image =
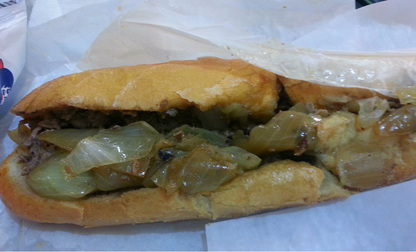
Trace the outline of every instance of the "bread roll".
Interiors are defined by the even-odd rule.
[[[177,192],[169,196],[163,188],[143,188],[92,196],[74,201],[66,201],[43,198],[32,191],[27,185],[24,178],[21,174],[17,154],[13,153],[4,162],[0,171],[0,191],[3,202],[13,213],[22,218],[37,222],[56,223],[69,223],[89,227],[156,222],[165,222],[181,220],[230,218],[247,215],[262,211],[287,207],[311,204],[330,199],[346,197],[350,195],[348,191],[341,188],[333,181],[325,181],[325,186],[332,187],[329,195],[320,191],[323,186],[324,174],[320,169],[304,162],[296,162],[288,160],[273,163],[256,170],[248,172],[225,184],[213,192],[188,195]]]
[[[415,166],[411,156],[416,148],[413,143],[415,132],[407,132],[398,136],[390,135],[384,136],[376,130],[379,122],[395,109],[387,110],[366,127],[357,126],[362,118],[358,112],[348,112],[345,106],[350,101],[374,96],[373,92],[367,90],[331,88],[287,79],[239,60],[225,60],[214,58],[205,58],[193,61],[177,61],[152,65],[145,65],[93,70],[61,77],[39,87],[22,99],[11,111],[22,118],[24,141],[29,140],[39,143],[35,148],[60,148],[49,143],[45,145],[38,138],[39,132],[69,128],[81,129],[95,127],[99,128],[120,127],[136,120],[146,120],[163,134],[182,124],[195,121],[196,127],[204,127],[225,136],[227,145],[235,145],[242,149],[253,141],[257,144],[273,144],[258,154],[262,160],[258,168],[237,172],[233,177],[212,190],[204,190],[192,193],[178,189],[172,190],[162,186],[144,186],[130,187],[107,192],[97,191],[74,200],[54,199],[38,195],[26,182],[26,174],[37,168],[24,169],[33,160],[40,164],[44,160],[42,156],[31,153],[31,160],[24,160],[31,151],[21,143],[2,164],[0,170],[0,196],[5,205],[19,217],[37,222],[58,223],[69,223],[88,227],[198,219],[214,220],[248,215],[268,210],[311,204],[333,199],[347,197],[360,191],[408,180],[416,176]],[[367,149],[363,147],[362,162],[371,164],[375,157],[383,167],[361,165],[354,161],[354,146],[367,146],[378,142],[395,147],[394,153],[381,149],[377,152],[372,149],[366,154]],[[323,93],[346,100],[338,107],[322,101]],[[259,135],[260,140],[253,138],[255,130],[287,129],[282,133],[271,131],[270,135]],[[277,105],[286,94],[294,106],[289,111]],[[156,150],[155,158],[168,162],[177,157]],[[147,168],[134,159],[136,175]],[[204,121],[204,117],[218,119],[220,126]],[[316,111],[307,106],[302,106],[297,102],[314,103]],[[306,121],[284,121],[282,114],[288,115],[285,120],[300,118]],[[159,148],[176,148],[162,141]],[[173,135],[181,141],[183,131]],[[65,166],[65,171],[72,176],[73,171]],[[384,104],[384,97],[380,96],[379,104]],[[280,133],[285,140],[275,139]],[[286,93],[282,93],[282,83]],[[290,146],[285,149],[279,145]],[[282,120],[283,124],[275,124]]]
[[[185,109],[193,106],[204,111],[216,106],[226,106],[233,103],[241,104],[252,113],[253,117],[268,118],[272,116],[277,105],[279,88],[274,74],[246,63],[240,60],[224,60],[216,58],[202,58],[195,61],[175,61],[159,64],[130,66],[107,69],[92,70],[61,77],[47,83],[30,93],[11,109],[11,112],[25,118],[37,116],[43,117],[47,111],[70,107],[82,109],[110,111],[114,110],[131,111],[155,111],[162,112],[171,109]]]

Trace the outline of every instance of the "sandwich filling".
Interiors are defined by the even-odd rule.
[[[311,104],[298,103],[279,107],[274,116],[265,121],[254,120],[250,116],[250,111],[235,103],[224,108],[215,107],[203,112],[194,108],[183,110],[170,109],[164,112],[108,111],[93,111],[71,108],[50,112],[41,119],[24,119],[17,129],[9,132],[9,136],[19,145],[20,160],[24,163],[22,172],[29,186],[39,195],[50,198],[68,200],[81,198],[100,193],[146,187],[162,187],[170,194],[176,191],[188,194],[202,193],[212,191],[243,173],[262,168],[266,164],[285,159],[308,162],[322,169],[326,176],[336,177],[343,187],[353,190],[365,190],[402,181],[414,176],[407,167],[415,167],[411,152],[416,146],[416,106],[393,104],[382,98],[374,97],[345,102],[340,109],[317,109]]]

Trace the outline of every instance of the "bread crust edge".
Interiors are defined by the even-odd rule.
[[[177,191],[169,196],[163,188],[142,188],[113,193],[88,196],[82,199],[71,201],[67,201],[44,198],[33,192],[25,182],[25,177],[21,175],[17,149],[5,159],[0,168],[0,196],[4,204],[18,217],[35,222],[62,224],[73,224],[86,227],[108,226],[157,222],[170,222],[184,220],[213,220],[251,215],[257,213],[290,207],[315,204],[322,201],[348,197],[351,193],[332,184],[336,190],[332,190],[330,194],[323,195],[320,191],[324,177],[323,172],[318,168],[306,163],[287,160],[269,164],[256,170],[247,172],[224,184],[214,191],[188,195]],[[275,180],[266,178],[272,174],[279,174]],[[246,184],[248,180],[253,181],[250,185]],[[280,183],[286,179],[286,183]],[[288,176],[292,178],[287,180]]]

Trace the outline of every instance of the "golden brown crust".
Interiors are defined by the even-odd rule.
[[[179,61],[150,65],[143,65],[93,70],[61,77],[45,84],[28,95],[10,111],[25,118],[34,113],[71,106],[78,108],[93,110],[125,110],[148,111],[165,111],[171,108],[182,109],[194,106],[203,111],[215,106],[224,106],[234,103],[240,103],[252,113],[255,118],[270,117],[277,106],[278,94],[276,75],[270,72],[261,69],[240,60],[226,60],[215,58],[202,58],[198,60]]]
[[[356,100],[377,96],[384,99],[391,100],[395,100],[391,97],[388,97],[369,89],[361,88],[352,88],[320,85],[310,82],[286,78],[282,76],[278,76],[278,79],[283,86],[290,100],[293,104],[300,103],[312,103],[316,109],[330,109],[339,110],[349,102]]]
[[[171,195],[167,195],[166,191],[161,188],[142,188],[123,192],[125,193],[104,195],[87,199],[81,201],[84,211],[84,220],[82,225],[91,227],[96,226],[158,222],[168,222],[180,220],[203,219],[209,219],[212,215],[207,211],[209,210],[208,199],[200,195],[189,196],[180,194],[176,192]]]
[[[144,188],[116,193],[104,194],[74,201],[65,201],[43,198],[32,192],[25,182],[25,177],[20,174],[20,166],[17,161],[17,150],[7,158],[0,168],[0,195],[5,205],[21,218],[39,222],[58,223],[69,223],[89,227],[153,222],[198,219],[215,219],[248,215],[261,211],[299,205],[313,204],[319,201],[342,197],[347,197],[349,193],[332,182],[331,186],[338,189],[333,191],[334,193],[321,194],[320,190],[325,174],[318,168],[303,162],[288,161],[281,161],[270,164],[253,171],[247,172],[222,186],[213,192],[190,195],[176,192],[169,196],[163,188]],[[338,190],[343,190],[341,195]]]
[[[206,198],[200,195],[188,197],[175,193],[168,196],[162,188],[133,190],[123,193],[114,193],[106,195],[101,195],[73,201],[56,200],[41,197],[32,191],[25,182],[25,176],[21,176],[21,168],[18,162],[18,152],[14,151],[3,163],[0,169],[0,196],[4,204],[18,216],[22,218],[37,222],[58,223],[68,223],[85,226],[97,226],[140,223],[159,221],[173,221],[177,220],[209,218],[210,214],[205,210],[210,208],[206,206],[207,202]]]
[[[80,225],[83,219],[83,213],[82,208],[77,201],[68,202],[52,200],[40,197],[29,188],[25,181],[25,177],[21,175],[21,170],[18,161],[18,150],[15,150],[12,154],[7,157],[1,166],[0,171],[0,195],[4,204],[17,215],[25,219],[41,222],[66,223],[72,223]]]
[[[318,168],[307,163],[285,160],[265,165],[259,169],[249,172],[243,174],[234,179],[231,183],[227,183],[212,193],[211,200],[212,210],[214,218],[242,216],[266,210],[293,206],[313,204],[318,202],[320,197],[320,187],[324,178],[324,173]]]

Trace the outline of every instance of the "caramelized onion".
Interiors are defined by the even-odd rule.
[[[416,132],[416,105],[410,105],[410,104],[394,110],[382,118],[378,123],[377,131],[379,135],[384,136],[397,135],[410,134]]]
[[[28,138],[31,134],[31,130],[24,124],[19,124],[17,128],[13,130],[8,130],[7,133],[10,139],[15,143],[19,145],[22,143],[23,139]]]
[[[188,125],[184,125],[173,130],[167,135],[167,139],[174,140],[172,141],[177,142],[178,147],[176,148],[183,150],[191,150],[192,148],[205,142],[211,144],[219,146],[226,146],[227,137],[216,132],[207,130],[202,128],[192,127]]]
[[[61,159],[65,158],[67,152],[62,151],[57,153],[31,171],[26,178],[27,184],[38,194],[42,196],[55,199],[70,200],[80,198],[92,192],[96,191],[96,187],[93,174],[89,171],[76,175],[67,173],[64,168],[60,164]]]
[[[226,130],[228,121],[224,120],[224,119],[220,110],[218,107],[215,107],[205,111],[199,111],[201,110],[195,108],[193,111],[195,115],[199,120],[201,123],[202,127],[211,130]]]
[[[374,188],[380,186],[389,173],[393,164],[393,158],[383,149],[384,147],[371,143],[364,143],[360,141],[356,141],[338,150],[338,154],[336,160],[337,172],[340,178],[341,183],[351,188],[361,189],[362,190]]]
[[[228,118],[232,119],[239,122],[241,124],[239,125],[244,125],[248,124],[248,121],[249,111],[243,107],[243,105],[237,103],[233,103],[221,109],[222,113]]]
[[[43,132],[36,137],[39,139],[51,143],[57,146],[66,150],[70,151],[75,148],[78,143],[83,139],[94,135],[98,133],[99,129],[62,129],[60,130],[52,130]]]
[[[79,174],[91,169],[95,167],[123,162],[148,156],[152,150],[154,145],[159,138],[159,133],[147,123],[141,121],[122,127],[100,130],[98,134],[81,140],[77,146],[73,150],[66,158],[62,160],[62,165],[68,168],[73,172]]]
[[[416,87],[414,86],[410,86],[412,87],[400,87],[396,88],[395,94],[399,99],[401,104],[416,104]]]
[[[157,186],[164,188],[170,193],[178,189],[184,192],[191,194],[206,191],[210,191],[214,190],[224,183],[230,180],[247,169],[254,169],[260,164],[261,160],[256,156],[237,147],[230,147],[222,148],[207,145],[197,147],[188,153],[172,160],[169,164],[163,165],[155,173],[151,178]]]
[[[94,179],[97,189],[103,191],[110,191],[122,188],[132,187],[136,187],[141,186],[142,178],[125,174],[104,166],[105,167],[101,167],[93,168],[92,170],[94,177]]]
[[[313,148],[316,142],[316,126],[319,119],[305,113],[294,111],[281,111],[276,115],[266,124],[257,126],[252,129],[248,141],[240,140],[238,146],[258,155],[289,150],[294,150],[296,155],[300,155],[306,151]]]
[[[379,120],[385,113],[389,108],[389,104],[388,104],[387,100],[376,97],[371,97],[373,98],[362,99],[357,101],[359,105],[358,117],[357,122],[357,127],[363,129],[367,129],[371,127],[379,121]]]

